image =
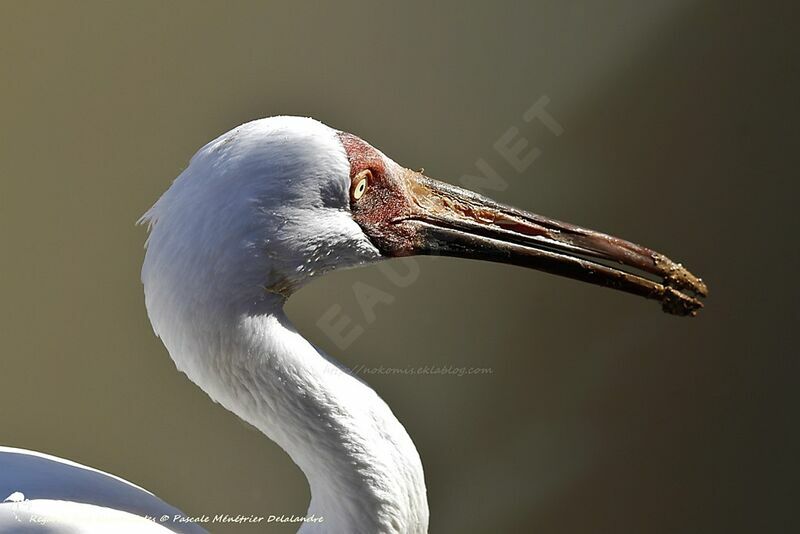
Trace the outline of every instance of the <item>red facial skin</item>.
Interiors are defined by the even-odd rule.
[[[379,151],[355,135],[339,131],[339,137],[345,149],[350,165],[351,191],[351,210],[354,219],[362,228],[381,253],[388,256],[405,256],[411,254],[418,239],[417,233],[413,227],[395,224],[399,220],[412,215],[414,211],[415,203],[406,175],[414,172],[401,167],[390,160]],[[365,170],[369,170],[366,193],[359,199],[355,200],[352,193],[356,178]]]

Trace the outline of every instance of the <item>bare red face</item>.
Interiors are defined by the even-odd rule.
[[[661,301],[664,311],[678,315],[694,315],[702,306],[700,299],[708,295],[705,284],[687,270],[660,253],[618,238],[505,206],[475,193],[425,177],[420,173],[399,166],[357,136],[340,131],[339,135],[350,164],[350,206],[353,217],[376,247],[386,256],[443,255],[521,265],[616,289]],[[629,267],[632,272],[617,268],[619,264]],[[650,277],[662,278],[660,283]]]
[[[354,135],[341,132],[339,136],[347,153],[350,164],[350,205],[354,220],[359,224],[382,254],[389,256],[405,256],[413,254],[418,232],[412,227],[394,224],[394,222],[412,214],[414,210],[414,202],[408,187],[409,182],[405,174],[412,172],[387,161],[384,155],[363,140]]]

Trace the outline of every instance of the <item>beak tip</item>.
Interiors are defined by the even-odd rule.
[[[704,307],[703,303],[697,298],[685,294],[672,287],[667,286],[661,296],[662,310],[666,313],[673,315],[695,317],[699,311]]]
[[[653,258],[656,267],[664,272],[664,285],[674,288],[687,290],[700,297],[704,298],[708,296],[708,288],[705,282],[701,278],[694,275],[681,264],[674,262],[665,256],[656,253]]]

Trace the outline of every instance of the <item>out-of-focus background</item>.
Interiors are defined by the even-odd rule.
[[[652,302],[524,269],[448,259],[420,259],[414,283],[401,288],[378,266],[332,274],[316,281],[290,299],[289,314],[304,334],[350,366],[406,368],[426,365],[491,368],[492,374],[469,376],[362,375],[394,409],[420,450],[426,470],[433,532],[672,533],[796,532],[798,491],[797,228],[798,96],[800,92],[796,15],[790,2],[658,1],[560,2],[555,0],[508,4],[193,2],[2,2],[0,14],[0,442],[70,458],[135,481],[190,514],[303,515],[309,496],[303,475],[277,446],[223,410],[178,372],[148,323],[139,278],[146,230],[133,225],[204,143],[243,121],[275,114],[308,115],[367,139],[401,163],[458,184],[484,160],[504,178],[504,190],[483,190],[501,201],[624,237],[665,252],[706,278],[712,290],[705,309],[696,320],[667,316]],[[511,127],[541,154],[520,173],[492,146]],[[333,340],[318,324],[332,306],[356,328],[348,343]],[[393,299],[366,315],[353,294],[354,282],[367,283]],[[294,532],[296,525],[212,525],[216,532]],[[558,136],[540,120],[523,121],[523,113],[538,101],[564,131]]]

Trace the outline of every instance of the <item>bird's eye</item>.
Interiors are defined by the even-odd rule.
[[[358,200],[362,197],[365,192],[367,188],[369,180],[372,176],[371,170],[365,169],[358,173],[355,177],[353,181],[353,185],[351,191],[351,195],[354,200]]]

